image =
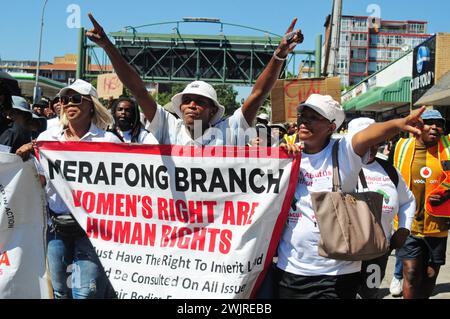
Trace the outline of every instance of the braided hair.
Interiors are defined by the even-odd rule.
[[[12,105],[12,95],[10,90],[7,84],[0,79],[0,95],[4,95],[4,99],[3,104],[0,104],[0,110],[7,110],[11,109]]]
[[[115,120],[115,114],[118,106],[121,102],[129,102],[131,105],[133,113],[132,123],[131,130],[131,143],[137,143],[142,125],[141,126],[139,108],[136,101],[134,99],[127,97],[121,97],[116,100],[113,104],[111,108],[111,112]],[[118,133],[121,131],[118,125],[116,119],[112,125],[111,131],[116,135],[123,141],[123,137]]]

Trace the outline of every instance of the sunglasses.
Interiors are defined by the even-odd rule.
[[[68,96],[60,96],[60,102],[64,105],[68,105],[66,104],[72,103],[73,105],[77,105],[81,104],[83,99],[85,99],[89,101],[93,101],[92,100],[87,98],[84,96],[80,94],[74,94],[76,95]]]
[[[196,104],[197,105],[205,107],[212,106],[215,105],[207,98],[200,96],[193,96],[183,95],[182,98],[182,104],[190,104],[193,100]]]
[[[438,127],[443,127],[445,126],[445,122],[443,120],[435,119],[426,119],[424,120],[423,121],[424,125],[430,126],[435,125]]]

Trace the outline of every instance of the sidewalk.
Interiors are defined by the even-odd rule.
[[[430,299],[450,299],[450,241],[447,241],[446,265],[442,266],[439,273],[437,280],[436,286],[432,295]],[[384,299],[401,299],[403,297],[395,298],[390,295],[389,290],[390,282],[393,276],[394,267],[395,261],[395,255],[391,254],[389,258],[385,277],[380,287],[380,292]]]

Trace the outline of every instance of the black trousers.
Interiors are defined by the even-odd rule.
[[[282,299],[355,299],[357,291],[361,278],[360,272],[349,274],[333,276],[319,275],[321,276],[303,276],[290,273],[283,271],[276,267],[275,276],[275,297]]]

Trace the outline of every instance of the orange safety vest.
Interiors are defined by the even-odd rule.
[[[438,159],[443,172],[442,177],[438,184],[430,184],[427,178],[425,186],[425,206],[424,235],[433,233],[440,232],[439,227],[435,220],[431,222],[429,215],[437,217],[450,217],[450,199],[438,206],[431,206],[427,198],[432,194],[440,194],[450,189],[450,171],[445,171],[442,167],[442,162],[450,160],[450,141],[449,136],[442,136],[438,143]],[[400,139],[396,146],[394,156],[394,166],[398,168],[409,188],[411,184],[411,168],[415,151],[415,138],[409,138],[407,139]],[[412,231],[420,232],[415,226],[415,222],[413,222]]]

